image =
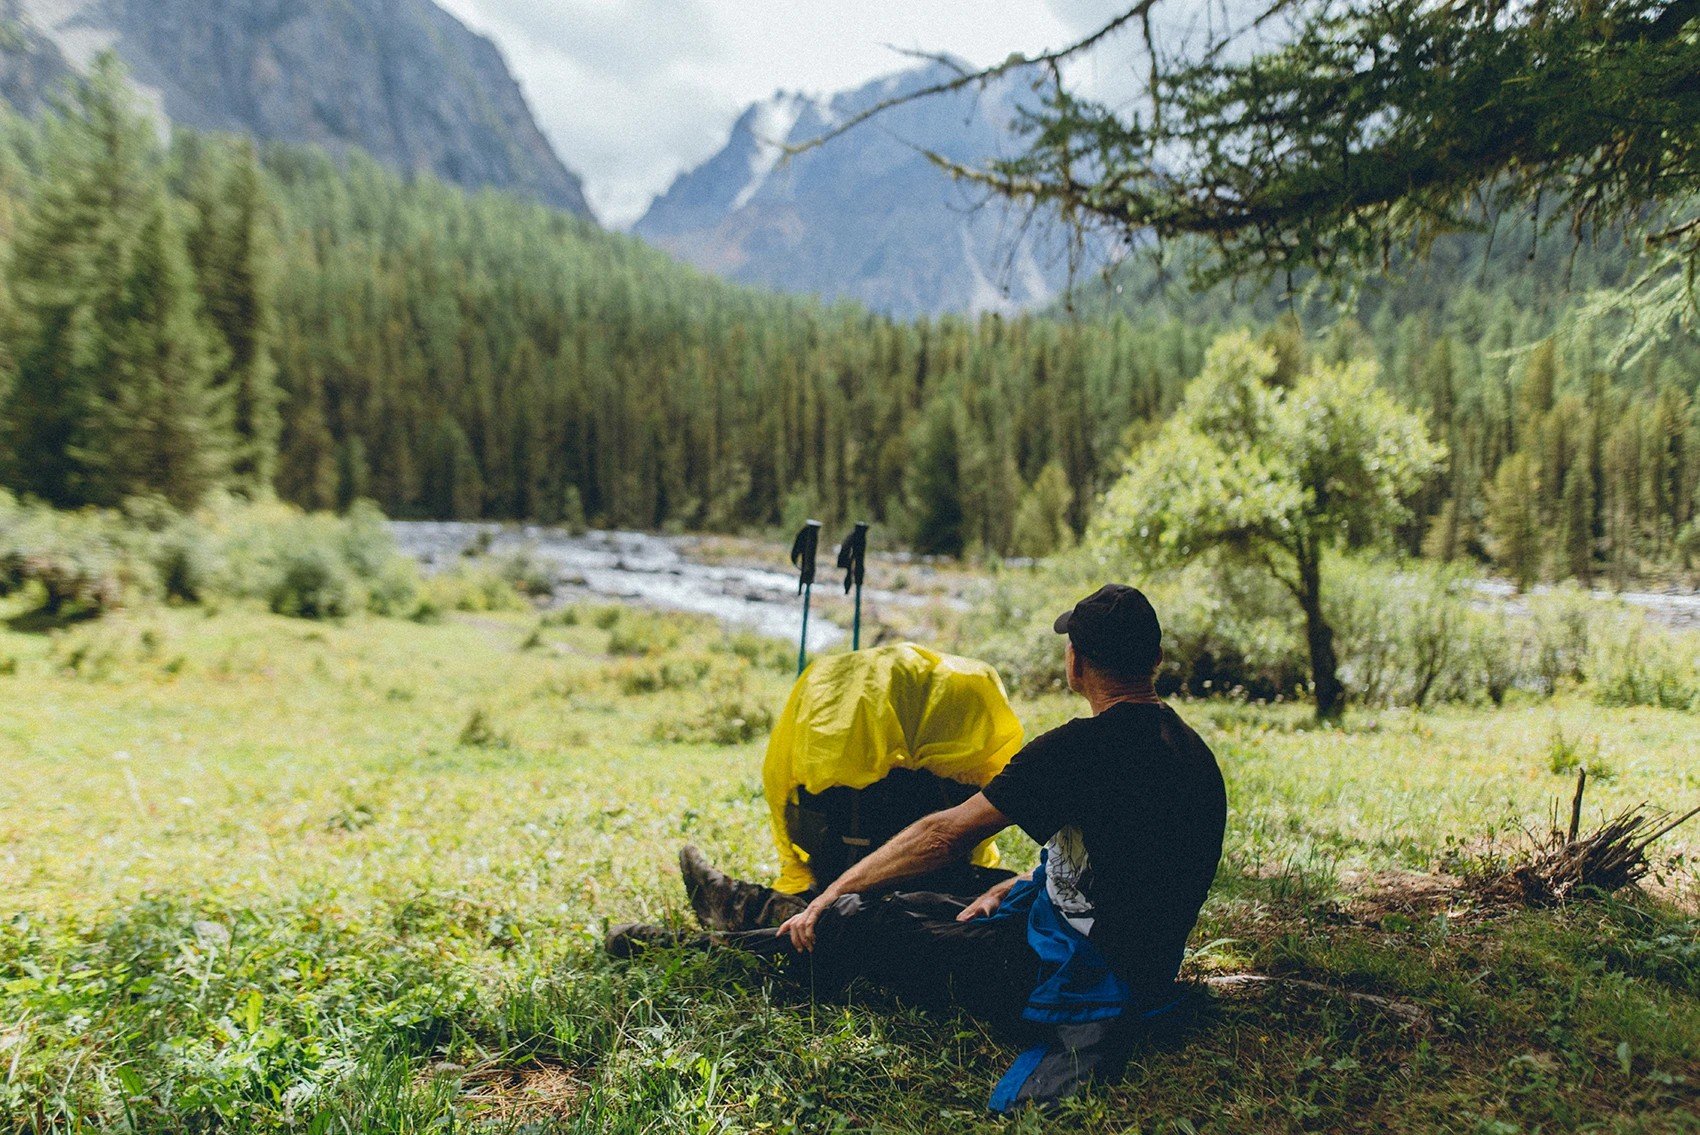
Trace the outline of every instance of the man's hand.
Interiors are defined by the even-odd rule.
[[[1017,882],[1029,876],[1018,876],[996,883],[961,911],[955,919],[960,922],[966,922],[978,917],[988,916],[996,912],[1007,894]]]
[[[836,899],[829,894],[824,893],[812,901],[804,910],[784,922],[779,928],[779,933],[788,936],[796,949],[801,952],[810,952],[815,944],[815,926],[822,915]]]
[[[815,926],[824,912],[841,895],[869,893],[883,884],[924,874],[966,856],[973,846],[1009,826],[1010,821],[981,793],[977,793],[958,806],[928,815],[909,825],[876,850],[850,867],[801,913],[783,923],[780,929],[800,952],[812,950],[815,944]]]

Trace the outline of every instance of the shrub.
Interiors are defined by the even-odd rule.
[[[1458,680],[1448,690],[1448,699],[1474,703],[1483,695],[1495,706],[1501,705],[1512,688],[1519,684],[1522,675],[1518,660],[1519,644],[1503,614],[1470,611],[1465,619],[1463,651]]]
[[[188,523],[179,523],[161,535],[154,547],[152,560],[160,591],[166,599],[191,604],[199,603],[211,596],[217,588],[221,569],[219,557],[203,531]]]
[[[1527,598],[1530,672],[1539,692],[1550,695],[1567,683],[1580,683],[1586,679],[1590,652],[1590,638],[1595,625],[1602,617],[1601,604],[1572,581]]]
[[[280,550],[277,573],[267,595],[268,606],[276,613],[307,618],[335,618],[347,616],[362,607],[357,581],[333,550],[321,544],[307,542]]]
[[[652,737],[658,741],[726,746],[747,744],[766,736],[773,727],[773,712],[759,697],[752,695],[740,682],[725,685],[710,695],[708,703],[699,711],[677,720],[662,719],[652,729]]]
[[[495,728],[490,717],[482,707],[476,707],[458,735],[458,744],[463,747],[478,748],[507,748],[512,745],[509,737]]]
[[[430,611],[452,610],[466,612],[511,611],[526,610],[530,605],[498,572],[483,566],[460,565],[448,571],[429,576],[424,583],[422,604]]]
[[[654,611],[635,607],[615,607],[616,616],[609,626],[608,653],[616,656],[639,657],[656,657],[674,652],[686,641],[700,641],[718,636],[720,632],[715,620],[702,616]],[[603,621],[599,614],[598,625]]]
[[[1494,700],[1495,673],[1515,682],[1517,673],[1502,674],[1511,655],[1489,648],[1506,644],[1491,633],[1503,624],[1504,614],[1473,611],[1469,578],[1457,569],[1416,562],[1393,564],[1346,560],[1335,571],[1332,604],[1343,673],[1353,697],[1366,704],[1423,706],[1433,702]],[[1488,652],[1472,656],[1472,644]]]
[[[92,511],[62,513],[40,507],[20,506],[7,495],[0,519],[0,597],[30,588],[39,596],[38,607],[49,616],[96,615],[121,605],[126,588],[126,562],[117,538],[118,524],[113,514]]]
[[[789,643],[749,631],[735,631],[726,633],[716,644],[714,648],[742,659],[757,669],[784,674],[792,673],[796,665],[795,649]]]
[[[398,552],[382,514],[368,503],[357,503],[346,517],[304,513],[276,502],[254,503],[216,497],[192,517],[179,514],[157,498],[133,498],[119,511],[60,512],[0,496],[0,596],[31,586],[48,615],[98,614],[131,597],[204,604],[220,597],[260,600],[279,613],[309,617],[338,617],[366,609],[382,615],[412,616],[418,608],[419,576],[412,560]]]
[[[1691,636],[1681,637],[1650,625],[1638,612],[1625,612],[1596,631],[1594,648],[1589,659],[1590,683],[1596,700],[1606,706],[1650,706],[1687,711],[1700,705],[1700,665]]]
[[[1599,765],[1600,744],[1597,735],[1586,742],[1578,738],[1568,738],[1560,727],[1554,727],[1548,743],[1548,768],[1555,774],[1564,774],[1573,772],[1586,765],[1591,771]]]
[[[1184,569],[1137,581],[1158,609],[1164,632],[1164,658],[1158,674],[1158,688],[1165,693],[1230,693],[1259,698],[1293,697],[1304,688],[1308,664],[1287,606],[1292,602],[1272,582],[1219,564],[1196,563]],[[981,658],[996,667],[1010,689],[1031,695],[1064,688],[1064,646],[1051,628],[1056,615],[1104,582],[1105,566],[1082,550],[1046,562],[1040,569],[1003,571],[985,600],[966,619],[952,648]]]
[[[1504,603],[1477,592],[1472,577],[1457,567],[1348,557],[1330,566],[1331,589],[1324,595],[1350,699],[1364,704],[1424,706],[1444,702],[1501,704],[1515,689],[1547,697],[1562,688],[1587,682],[1597,697],[1612,703],[1686,708],[1700,702],[1700,669],[1688,640],[1649,627],[1639,612],[1615,610],[1571,585]],[[1224,693],[1262,699],[1294,696],[1304,690],[1307,670],[1299,617],[1289,597],[1263,576],[1220,561],[1137,581],[1153,600],[1164,626],[1164,659],[1158,678],[1161,692]],[[1011,688],[1030,694],[1063,688],[1062,651],[1049,627],[1056,613],[1099,585],[1108,573],[1102,563],[1078,553],[1047,561],[1036,570],[1003,572],[982,605],[970,613],[954,648],[994,664]]]
[[[654,660],[628,660],[617,663],[610,668],[610,674],[622,694],[634,696],[697,686],[708,675],[712,667],[711,659],[700,656],[687,655]]]
[[[555,593],[555,573],[545,564],[539,561],[532,549],[522,549],[503,560],[499,567],[499,574],[518,594],[534,599],[549,598]]]

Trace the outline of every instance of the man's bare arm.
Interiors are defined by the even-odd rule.
[[[800,951],[813,949],[815,925],[822,913],[840,897],[930,872],[965,856],[973,846],[1009,826],[1011,821],[980,792],[958,806],[926,816],[906,828],[833,881],[805,910],[789,920],[780,928]]]

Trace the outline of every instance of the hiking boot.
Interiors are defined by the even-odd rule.
[[[651,924],[627,923],[611,927],[606,933],[603,944],[606,952],[613,958],[629,958],[648,949],[658,947],[676,947],[688,944],[702,936]]]
[[[719,932],[744,932],[776,927],[807,906],[807,897],[777,893],[768,887],[735,879],[716,869],[699,849],[688,844],[680,852],[680,868],[686,891],[694,913],[704,929]]]
[[[739,883],[714,867],[698,847],[686,844],[679,854],[680,869],[686,892],[696,918],[705,929],[722,931],[744,929],[735,920]]]

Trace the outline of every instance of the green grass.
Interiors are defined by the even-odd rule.
[[[762,733],[789,685],[787,653],[695,622],[623,613],[457,615],[436,626],[373,618],[318,625],[233,608],[146,610],[45,635],[0,631],[0,1129],[50,1130],[1040,1131],[1057,1122],[990,1120],[981,1108],[1010,1056],[968,1020],[937,1021],[874,998],[847,1009],[776,989],[737,959],[658,955],[629,965],[607,962],[595,947],[609,921],[685,918],[673,857],[690,840],[735,872],[763,877],[774,865],[758,783]],[[1411,1000],[1431,1015],[1425,1031],[1348,997],[1280,992],[1210,1004],[1183,1045],[1143,1053],[1124,1083],[1073,1106],[1068,1125],[1084,1131],[1700,1131],[1700,928],[1693,871],[1678,863],[1656,896],[1478,921],[1355,911],[1345,892],[1365,872],[1425,869],[1490,835],[1539,825],[1572,784],[1571,750],[1594,771],[1588,818],[1630,803],[1700,803],[1699,717],[1657,709],[1601,710],[1579,699],[1482,711],[1356,713],[1345,730],[1311,729],[1301,707],[1183,706],[1223,759],[1232,804],[1227,860],[1195,940],[1194,970],[1251,968]],[[1076,706],[1056,696],[1017,706],[1032,732],[1066,719]],[[1024,864],[1034,849],[1011,834],[1005,850]],[[1665,851],[1700,852],[1693,828]]]

